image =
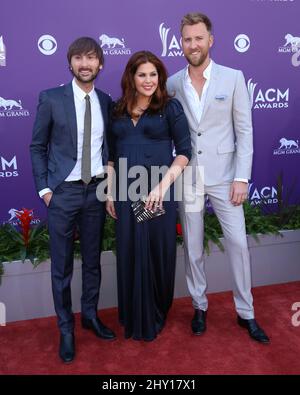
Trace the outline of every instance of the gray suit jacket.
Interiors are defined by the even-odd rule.
[[[189,123],[192,143],[192,158],[189,165],[197,166],[204,166],[204,185],[217,185],[238,178],[250,179],[251,173],[253,150],[252,122],[251,117],[251,107],[248,93],[242,71],[236,70],[213,63],[209,87],[202,117],[199,124],[188,103],[184,87],[185,69],[181,70],[169,78],[167,84],[169,93],[177,98],[182,104]]]

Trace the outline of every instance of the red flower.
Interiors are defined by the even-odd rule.
[[[176,229],[177,235],[182,236],[182,227],[180,223],[177,223],[176,225]]]
[[[29,242],[30,230],[30,224],[33,218],[33,209],[29,210],[25,208],[21,209],[23,210],[17,211],[16,212],[16,217],[18,218],[21,229],[24,244],[27,248]]]

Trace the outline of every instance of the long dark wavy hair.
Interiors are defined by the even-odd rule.
[[[167,72],[165,67],[161,60],[155,55],[149,51],[139,51],[132,55],[127,64],[121,80],[122,96],[117,102],[114,111],[114,117],[120,117],[127,113],[131,114],[133,109],[136,104],[136,91],[134,79],[135,74],[139,66],[148,62],[153,64],[157,70],[158,74],[158,86],[152,97],[147,112],[154,113],[162,111],[170,97],[167,92],[166,86],[167,76]]]

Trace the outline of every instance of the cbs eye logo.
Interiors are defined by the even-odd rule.
[[[250,45],[250,39],[247,35],[243,34],[240,34],[235,38],[234,42],[234,46],[237,51],[241,53],[243,53],[247,51],[249,49]]]
[[[44,35],[40,37],[38,41],[38,48],[41,53],[45,55],[51,55],[55,53],[57,49],[57,44],[56,40],[53,36],[49,35]]]

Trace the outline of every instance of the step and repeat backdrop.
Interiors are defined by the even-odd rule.
[[[187,65],[181,47],[179,26],[183,15],[192,11],[199,11],[207,14],[212,19],[215,42],[210,55],[216,63],[243,70],[252,104],[254,131],[254,147],[255,151],[252,177],[249,187],[249,199],[253,206],[264,200],[274,209],[278,200],[277,176],[282,173],[284,191],[288,192],[295,186],[290,198],[295,203],[300,194],[300,0],[295,0],[125,0],[51,0],[15,0],[2,2],[0,9],[1,20],[0,29],[0,223],[16,223],[15,211],[24,208],[34,209],[36,223],[46,217],[46,211],[42,201],[37,195],[34,187],[29,152],[29,147],[39,91],[69,82],[71,78],[66,57],[68,46],[73,40],[81,36],[91,36],[99,42],[105,54],[105,65],[96,82],[96,86],[110,94],[116,100],[120,93],[120,78],[130,56],[138,50],[147,49],[158,55],[164,62],[170,75]]]

